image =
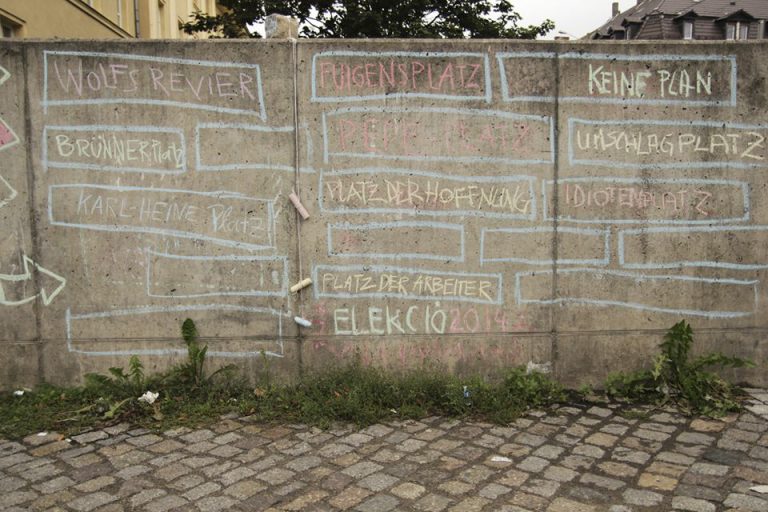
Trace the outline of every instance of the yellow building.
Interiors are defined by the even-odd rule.
[[[180,39],[207,37],[203,35],[190,36],[179,30],[179,23],[189,21],[192,14],[197,11],[212,15],[217,13],[217,0],[0,0],[0,37],[5,38],[11,37],[34,38],[125,38]]]

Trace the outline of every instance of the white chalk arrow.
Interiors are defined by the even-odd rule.
[[[16,306],[25,304],[33,301],[39,296],[42,300],[44,305],[49,305],[53,300],[64,288],[66,284],[66,279],[39,265],[30,258],[25,255],[23,257],[23,264],[24,268],[22,274],[0,274],[0,305],[11,306]],[[33,268],[40,274],[40,291],[36,294],[15,300],[10,300],[6,298],[5,289],[5,283],[17,283],[31,280],[33,277]]]
[[[4,68],[0,65],[0,85],[1,85],[11,76],[9,72]]]
[[[7,149],[17,144],[20,140],[16,134],[4,120],[0,117],[0,151]]]
[[[17,196],[17,192],[0,174],[0,209]],[[7,188],[7,193],[2,191]]]

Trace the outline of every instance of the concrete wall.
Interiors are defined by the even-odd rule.
[[[637,44],[338,40],[334,41],[164,43],[44,42],[0,44],[0,365],[0,385],[7,387],[43,381],[77,382],[83,373],[125,364],[132,353],[142,356],[148,369],[161,369],[184,356],[178,328],[186,317],[194,318],[216,364],[236,361],[254,374],[266,366],[287,378],[359,355],[365,361],[395,368],[440,363],[452,371],[493,373],[515,364],[551,364],[557,377],[570,385],[599,382],[608,372],[646,365],[667,328],[684,317],[694,326],[700,351],[716,350],[752,358],[763,366],[729,376],[765,386],[768,212],[765,174],[768,152],[766,44]],[[312,216],[302,221],[287,197],[295,190]],[[315,284],[295,294],[288,288],[308,276]],[[294,315],[312,320],[312,328],[298,328]]]

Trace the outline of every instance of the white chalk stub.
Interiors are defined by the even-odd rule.
[[[304,288],[311,285],[312,283],[312,279],[310,278],[306,278],[301,281],[293,285],[290,289],[290,293],[295,293]]]
[[[295,315],[294,320],[295,322],[303,327],[308,328],[312,327],[312,323],[311,321],[301,317]]]
[[[295,192],[291,192],[288,197],[298,212],[304,220],[307,220],[310,216],[308,212],[304,206],[301,202],[299,197]]]

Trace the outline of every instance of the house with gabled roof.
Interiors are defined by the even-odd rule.
[[[618,12],[618,2],[613,3],[612,16],[607,22],[585,37],[587,39],[634,40],[732,40],[763,39],[768,38],[766,23],[768,19],[768,0],[638,0],[636,5],[623,12]]]

